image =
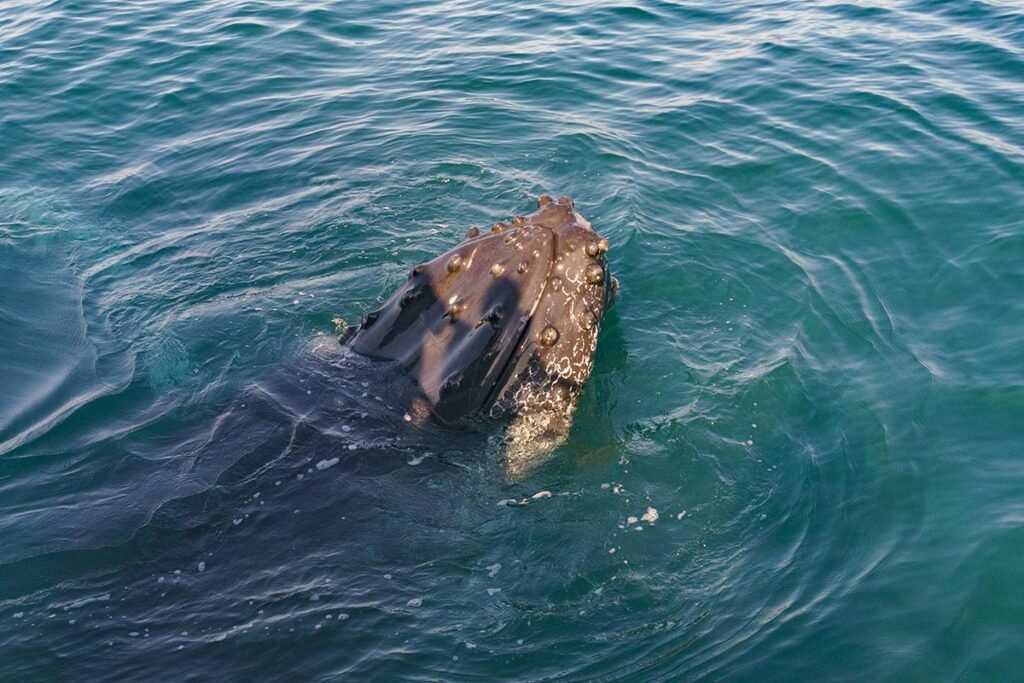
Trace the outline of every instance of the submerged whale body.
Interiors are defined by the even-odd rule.
[[[519,451],[546,451],[565,438],[581,387],[590,374],[601,320],[613,301],[619,282],[610,276],[605,255],[609,245],[574,208],[571,198],[540,196],[535,213],[516,217],[509,223],[496,223],[488,234],[471,227],[464,241],[448,252],[413,269],[407,281],[378,309],[365,315],[361,325],[347,329],[341,340],[360,354],[393,361],[416,382],[419,394],[410,413],[419,420],[432,415],[447,423],[473,415],[514,416],[509,435]]]

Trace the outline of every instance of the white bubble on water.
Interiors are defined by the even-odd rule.
[[[407,601],[407,607],[419,608],[422,604],[422,598],[413,598]]]
[[[325,459],[321,460],[316,463],[316,469],[322,471],[327,469],[336,465],[340,462],[340,458],[336,457],[335,458]]]

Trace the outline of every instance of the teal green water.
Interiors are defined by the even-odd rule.
[[[266,3],[258,0],[147,3],[55,1],[0,4],[0,680],[495,680],[1024,681],[1024,13],[1019,2],[512,2],[506,1]],[[537,193],[568,194],[612,245],[608,260],[623,289],[601,332],[597,359],[568,442],[523,480],[509,481],[487,428],[412,428],[389,405],[390,381],[374,364],[327,349],[338,317],[354,321],[400,283],[411,266],[456,244],[466,228],[530,211]]]

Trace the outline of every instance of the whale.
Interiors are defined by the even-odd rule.
[[[418,422],[433,419],[449,424],[480,416],[512,418],[506,434],[510,458],[531,459],[565,441],[582,387],[591,373],[602,319],[615,300],[620,283],[610,275],[607,258],[609,244],[576,209],[572,198],[540,195],[535,212],[495,223],[486,233],[473,225],[455,247],[427,262],[414,266],[405,282],[378,307],[364,314],[360,324],[346,328],[339,341],[359,354],[392,363],[415,383],[416,391],[406,418]]]

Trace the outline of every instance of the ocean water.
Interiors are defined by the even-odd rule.
[[[789,2],[516,2],[501,0],[273,3],[256,0],[144,2],[59,0],[0,3],[0,680],[477,680],[1022,681],[1024,674],[1024,10],[1017,0]],[[391,405],[395,379],[332,345],[338,326],[378,304],[415,264],[455,245],[467,228],[531,211],[538,193],[567,194],[611,243],[610,266],[623,288],[601,331],[596,362],[568,441],[523,478],[505,477],[493,424],[413,428]]]

